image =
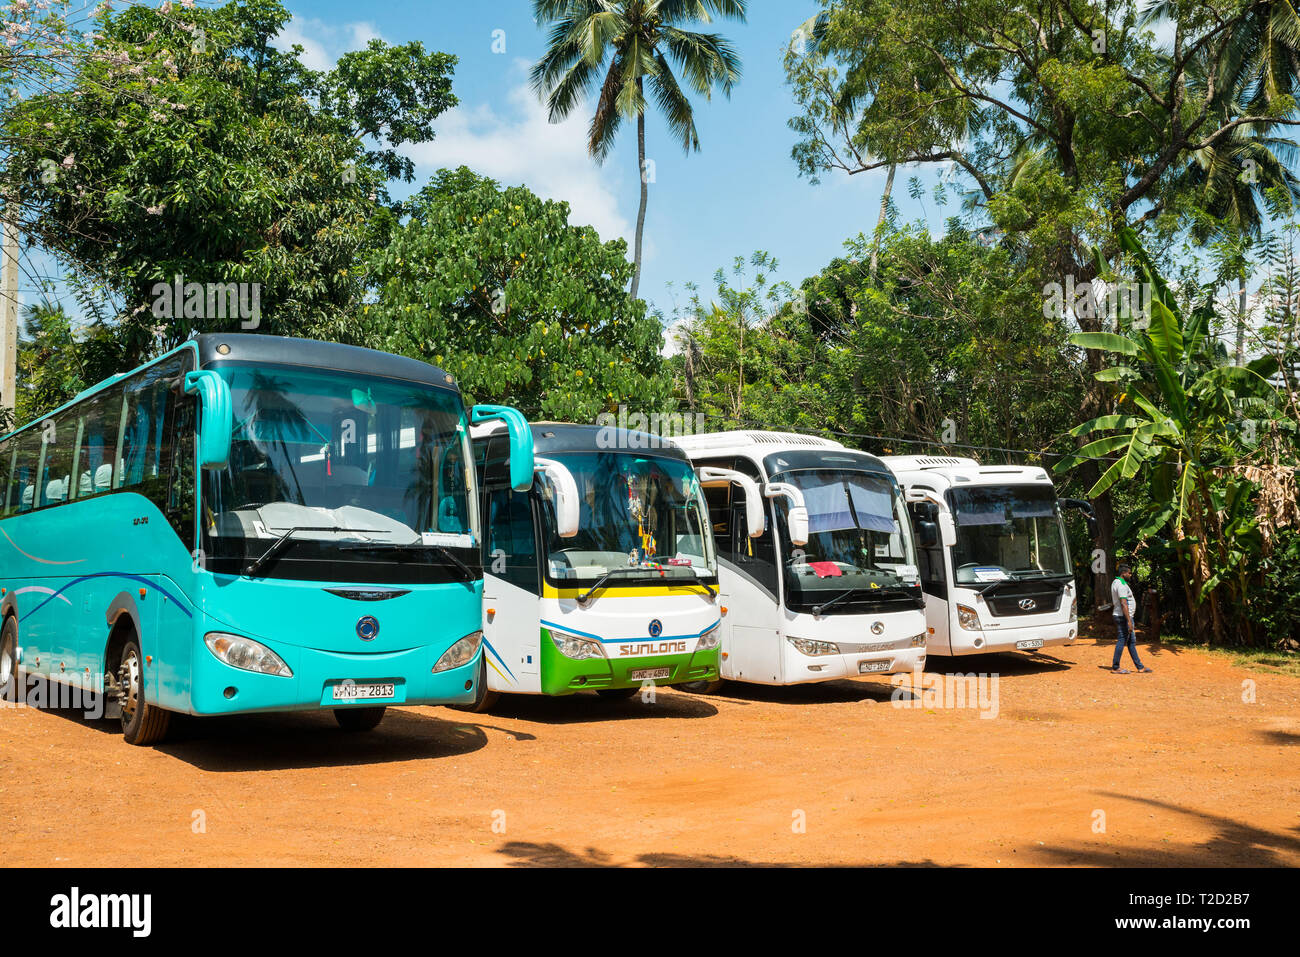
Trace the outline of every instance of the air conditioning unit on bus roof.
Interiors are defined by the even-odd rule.
[[[843,449],[842,443],[818,437],[794,433],[750,430],[734,430],[722,432],[680,436],[674,436],[674,441],[682,448],[688,450],[703,450],[759,444],[819,448]]]
[[[948,468],[978,468],[979,464],[977,460],[968,457],[912,455],[914,456],[883,456],[882,460],[894,471],[903,471]]]

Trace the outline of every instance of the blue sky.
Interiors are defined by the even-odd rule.
[[[685,156],[653,113],[647,123],[647,157],[655,162],[645,233],[646,251],[641,296],[668,314],[675,298],[685,304],[684,282],[693,281],[711,295],[715,269],[761,248],[780,261],[779,277],[796,284],[841,252],[844,239],[875,227],[885,172],[826,176],[818,187],[799,177],[789,152],[796,138],[786,125],[795,108],[784,79],[782,56],[792,31],[820,7],[815,0],[751,0],[747,23],[721,21],[710,27],[729,37],[743,59],[744,77],[729,99],[693,97],[702,151]],[[533,23],[530,0],[467,3],[398,1],[363,5],[339,0],[287,3],[295,17],[281,41],[302,43],[307,66],[326,69],[338,55],[376,36],[392,44],[415,40],[458,57],[453,87],[461,106],[439,118],[436,141],[413,148],[418,186],[437,168],[463,163],[508,185],[523,183],[545,197],[569,201],[572,221],[593,224],[604,239],[623,234],[631,245],[638,199],[635,127],[625,125],[617,148],[601,167],[585,154],[585,134],[590,112],[585,109],[561,125],[551,125],[527,82],[527,69],[543,52],[544,31]],[[896,179],[895,199],[905,220],[921,216],[921,208],[907,196],[906,181],[917,170],[905,170]],[[922,171],[923,182],[934,183],[938,172]],[[504,40],[504,53],[493,52],[494,42]]]

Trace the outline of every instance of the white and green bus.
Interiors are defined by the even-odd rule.
[[[536,422],[531,426],[537,479],[526,492],[514,489],[507,469],[511,447],[504,424],[490,423],[474,430],[473,441],[484,516],[484,655],[476,710],[489,709],[501,693],[567,695],[590,690],[607,697],[630,697],[648,682],[660,685],[716,680],[719,673],[719,629],[718,568],[703,490],[685,454],[667,439],[611,427]]]

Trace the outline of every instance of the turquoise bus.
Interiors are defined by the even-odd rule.
[[[533,480],[533,437],[522,414],[501,405],[466,408],[452,376],[425,363],[349,346],[264,336],[212,334],[197,338],[132,372],[107,380],[45,417],[0,440],[0,683],[12,701],[28,680],[56,682],[100,695],[119,713],[126,741],[143,746],[163,739],[172,713],[203,715],[331,709],[344,730],[370,730],[390,705],[472,703],[481,669],[481,525],[469,433],[472,423],[502,420],[509,436],[511,481],[525,489]]]

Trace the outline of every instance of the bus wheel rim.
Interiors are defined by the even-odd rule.
[[[139,695],[140,670],[138,657],[132,651],[123,662],[121,672],[121,680],[124,687],[124,692],[122,705],[123,715],[128,721],[134,717],[138,705]]]
[[[7,638],[0,643],[0,691],[7,690],[14,675],[15,669],[14,655],[11,649],[11,642]]]

